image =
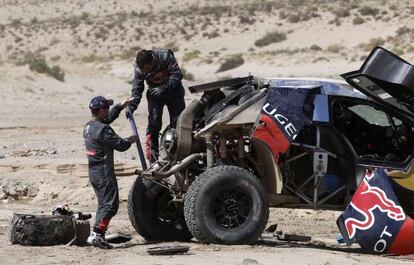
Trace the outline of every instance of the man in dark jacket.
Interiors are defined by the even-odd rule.
[[[137,53],[134,72],[134,77],[132,89],[132,96],[134,100],[130,106],[132,111],[138,107],[144,90],[144,81],[146,81],[148,88],[146,94],[148,102],[148,122],[146,142],[146,154],[147,158],[150,162],[154,162],[158,157],[158,139],[159,133],[162,127],[162,114],[164,106],[166,105],[170,116],[170,123],[174,124],[185,107],[184,94],[184,89],[181,81],[183,77],[182,73],[173,53],[170,49],[161,48],[157,48],[152,50],[142,50]]]
[[[118,212],[119,202],[118,187],[114,169],[114,159],[113,157],[114,149],[121,152],[125,151],[130,148],[131,144],[136,141],[137,137],[133,136],[126,138],[119,137],[109,125],[117,118],[126,105],[132,102],[132,98],[128,99],[121,104],[117,104],[109,111],[109,107],[113,104],[113,100],[108,100],[101,96],[97,96],[92,99],[89,106],[92,113],[92,120],[87,123],[84,128],[84,137],[89,167],[89,179],[97,197],[98,205],[95,224],[92,232],[87,241],[90,244],[103,249],[109,249],[113,247],[105,240],[105,233],[111,218]]]

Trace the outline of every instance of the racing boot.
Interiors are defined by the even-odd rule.
[[[112,249],[113,247],[112,245],[108,243],[105,239],[105,235],[104,233],[100,233],[93,231],[89,237],[88,236],[87,243],[89,244],[102,249]]]

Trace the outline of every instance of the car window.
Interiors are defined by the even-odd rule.
[[[378,110],[370,106],[366,105],[354,105],[354,106],[347,108],[356,114],[367,122],[371,124],[373,124],[381,126],[390,126],[386,113],[380,110]]]

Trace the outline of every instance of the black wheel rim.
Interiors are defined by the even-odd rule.
[[[211,202],[211,212],[212,216],[216,223],[218,227],[225,229],[236,229],[240,227],[245,223],[249,216],[250,212],[252,208],[251,196],[244,190],[238,189],[232,188],[234,189],[226,189],[219,192],[214,196]]]

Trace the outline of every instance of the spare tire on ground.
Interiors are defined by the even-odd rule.
[[[46,246],[66,244],[84,245],[90,232],[90,225],[89,221],[83,221],[77,220],[71,216],[45,215],[19,214],[14,214],[11,224],[10,235],[11,244],[17,244],[31,246]]]

